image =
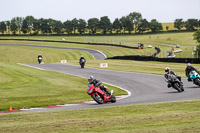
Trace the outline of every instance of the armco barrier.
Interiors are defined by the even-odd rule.
[[[108,58],[106,59],[115,59],[130,60],[145,61],[153,61],[168,62],[183,63],[191,63],[200,64],[200,58],[161,58],[149,56],[141,56],[135,55],[131,55],[129,56],[116,56]]]

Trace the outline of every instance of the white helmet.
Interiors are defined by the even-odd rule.
[[[165,72],[169,72],[170,68],[168,67],[166,67],[165,70]]]
[[[94,76],[90,75],[88,79],[89,82],[92,82],[94,80]]]
[[[190,62],[189,64],[188,62],[187,67],[190,68],[191,66]]]

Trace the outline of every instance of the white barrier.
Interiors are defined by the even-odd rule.
[[[61,60],[62,65],[63,64],[67,63],[67,60]]]
[[[107,68],[108,67],[108,63],[100,63],[100,68]]]

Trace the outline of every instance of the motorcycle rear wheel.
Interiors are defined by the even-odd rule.
[[[195,81],[198,86],[200,86],[200,79],[196,79]]]
[[[104,101],[102,97],[104,97],[100,94],[96,95],[92,95],[92,97],[94,100],[95,101],[99,104],[103,104]]]

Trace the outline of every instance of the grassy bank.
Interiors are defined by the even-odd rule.
[[[143,55],[143,54],[147,55],[151,55],[156,52],[155,51],[154,49],[146,48],[147,45],[151,45],[154,47],[160,47],[161,49],[161,53],[157,56],[160,57],[166,57],[167,53],[167,52],[172,50],[172,46],[174,46],[177,44],[181,46],[182,47],[177,49],[182,49],[182,53],[177,53],[176,57],[195,57],[192,55],[193,47],[197,44],[195,40],[192,39],[194,39],[193,34],[195,32],[183,32],[179,33],[171,33],[155,34],[135,35],[129,35],[109,36],[24,36],[7,36],[5,37],[1,36],[0,38],[11,38],[26,39],[47,40],[51,40],[62,41],[62,38],[64,38],[68,41],[75,41],[84,42],[89,43],[87,42],[96,43],[110,43],[124,45],[136,47],[138,42],[145,44],[145,49],[141,50],[134,50],[126,49],[111,47],[99,46],[95,46],[71,44],[60,44],[54,43],[54,45],[64,45],[69,47],[73,46],[74,47],[78,46],[81,47],[85,47],[94,49],[101,50],[105,53],[110,57],[112,56],[123,55]],[[125,51],[123,52],[119,52],[120,50]],[[18,44],[18,41],[14,41],[17,42]],[[176,47],[175,50],[177,50]]]
[[[174,71],[179,75],[183,77],[185,77],[185,73],[186,63],[170,63],[162,62],[146,61],[142,61],[118,60],[103,60],[105,61],[98,60],[94,60],[96,61],[88,61],[86,64],[86,66],[91,67],[100,68],[100,63],[108,63],[108,68],[102,68],[105,69],[121,71],[135,72],[144,73],[148,73],[153,74],[162,75],[166,72],[164,72],[165,67],[169,67],[170,69]],[[199,64],[192,64],[193,66],[199,70],[200,70],[200,68]],[[78,65],[76,62],[72,61],[71,60],[70,64]]]
[[[200,115],[199,117],[200,109],[200,100],[192,101],[175,102],[167,103],[147,104],[126,106],[88,109],[48,112],[25,113],[11,114],[0,114],[0,132],[5,132],[9,133],[14,132],[18,132],[22,133],[33,132],[41,133],[46,132],[51,133],[55,132],[64,133],[71,132],[75,133],[84,132],[90,132],[129,133],[127,132],[136,133],[162,133],[195,133],[200,132]]]
[[[7,63],[0,63],[0,101],[0,110],[8,110],[10,106],[13,106],[13,109],[17,109],[35,107],[62,104],[92,100],[90,96],[88,96],[86,92],[88,83],[87,79],[85,79],[78,77],[65,74],[57,73],[58,72],[45,71],[27,67],[15,64]],[[108,85],[107,86],[115,91],[115,95],[128,94],[122,90]]]

